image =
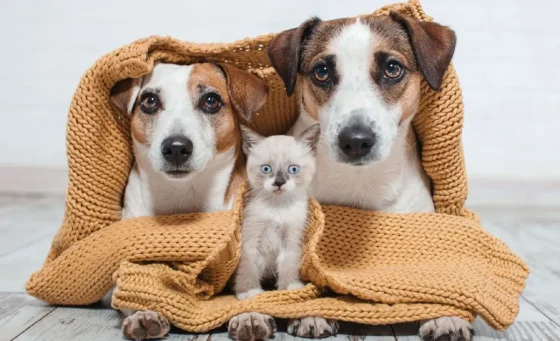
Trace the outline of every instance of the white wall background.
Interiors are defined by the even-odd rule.
[[[0,165],[23,166],[65,167],[65,120],[72,94],[83,72],[101,55],[141,37],[152,35],[169,35],[186,40],[201,42],[230,42],[241,38],[295,27],[311,15],[317,15],[324,19],[355,15],[371,11],[392,0],[292,0],[274,1],[252,0],[193,1],[179,0],[156,1],[150,0],[101,0],[91,1],[59,0],[19,0],[3,2],[0,14],[0,60],[3,68],[0,79]],[[560,0],[482,0],[460,1],[423,0],[424,9],[439,22],[452,26],[458,34],[458,46],[454,60],[463,87],[466,111],[464,139],[469,177],[493,179],[560,180],[560,61],[560,19]]]

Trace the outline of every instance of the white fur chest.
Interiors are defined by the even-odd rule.
[[[258,200],[258,199],[250,203],[245,214],[249,216],[259,217],[259,220],[266,221],[268,227],[275,229],[290,228],[300,226],[305,226],[305,222],[307,218],[307,201],[300,201],[294,202],[289,205],[276,205],[266,200]]]

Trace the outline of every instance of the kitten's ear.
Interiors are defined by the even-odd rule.
[[[302,143],[310,147],[313,152],[316,152],[317,147],[320,137],[321,133],[320,124],[318,123],[311,126],[304,131],[296,138],[298,142]]]
[[[257,144],[265,138],[249,128],[241,124],[240,129],[241,127],[242,141],[243,139],[242,146],[243,152],[247,155],[248,155],[251,149]]]

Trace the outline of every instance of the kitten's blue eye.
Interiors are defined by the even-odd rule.
[[[272,167],[269,165],[262,165],[261,168],[262,173],[266,174],[270,174],[272,171]]]
[[[290,165],[288,168],[288,172],[291,174],[297,174],[299,171],[299,166],[295,165]]]

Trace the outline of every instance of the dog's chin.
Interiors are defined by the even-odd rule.
[[[158,172],[164,176],[167,179],[171,181],[183,181],[191,179],[197,172],[189,167],[172,167],[169,166],[158,169]]]
[[[192,172],[187,170],[165,170],[167,171],[162,171],[167,178],[173,180],[187,180],[192,176]]]

